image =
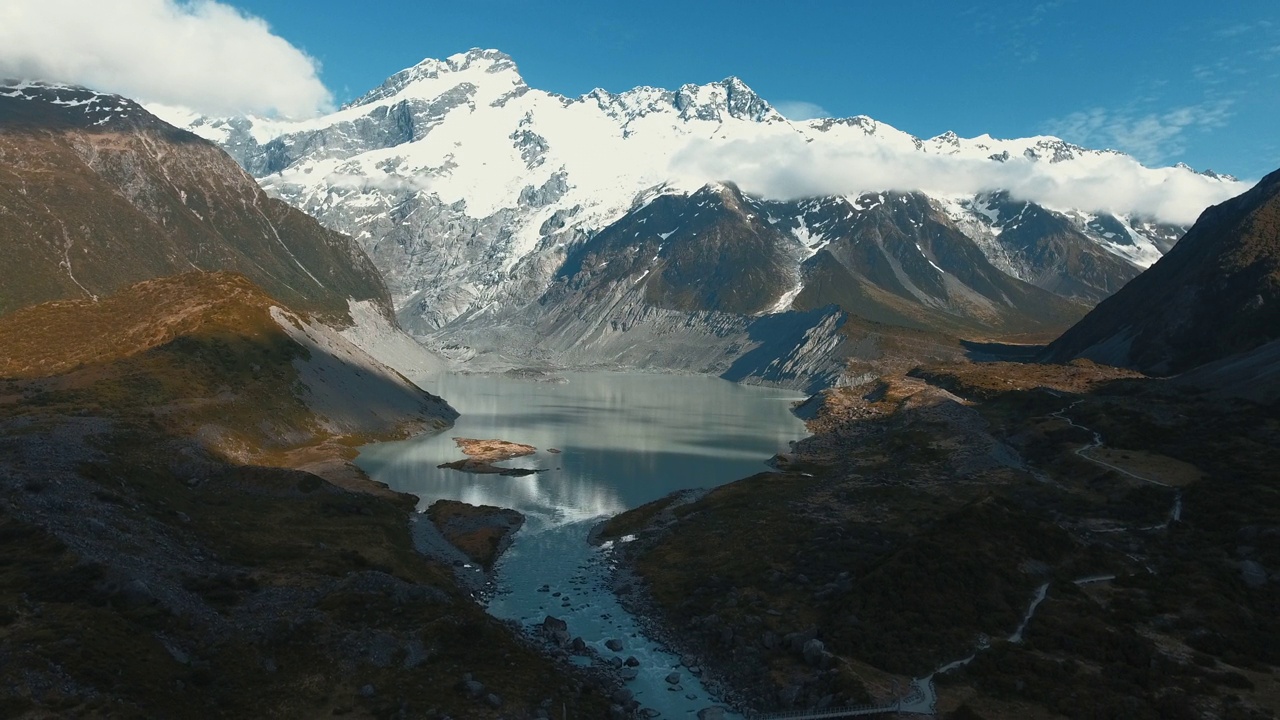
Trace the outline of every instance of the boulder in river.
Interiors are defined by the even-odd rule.
[[[556,644],[562,646],[570,643],[570,637],[568,631],[567,624],[564,620],[551,616],[547,616],[542,623],[540,627],[542,633]]]

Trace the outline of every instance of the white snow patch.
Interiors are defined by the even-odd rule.
[[[802,260],[812,257],[829,243],[829,239],[822,234],[815,234],[812,229],[808,227],[803,216],[798,216],[796,219],[798,226],[792,229],[792,234],[800,243],[804,250]]]
[[[773,314],[785,312],[791,309],[792,304],[797,296],[801,293],[804,288],[803,280],[797,280],[796,284],[792,288],[782,295],[776,303],[768,310],[763,314]]]

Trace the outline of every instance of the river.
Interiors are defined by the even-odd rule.
[[[599,520],[683,489],[716,486],[766,469],[765,461],[807,434],[803,425],[789,410],[801,396],[792,391],[743,386],[706,376],[600,372],[563,374],[568,383],[535,382],[502,376],[451,374],[415,379],[423,388],[447,399],[461,414],[454,427],[442,434],[363,447],[357,463],[374,478],[422,498],[420,509],[440,498],[516,509],[527,521],[495,568],[497,590],[487,604],[490,614],[532,626],[551,614],[567,621],[571,635],[579,636],[604,656],[636,657],[640,662],[639,675],[627,684],[642,705],[661,711],[663,718],[686,717],[715,703],[695,676],[647,638],[605,585],[609,555],[588,545],[587,533]],[[546,470],[526,477],[472,475],[436,466],[462,457],[453,437],[496,438],[536,446],[540,452],[502,465]],[[615,654],[604,646],[609,639],[621,640],[624,648]],[[666,681],[672,671],[681,675],[676,685]]]

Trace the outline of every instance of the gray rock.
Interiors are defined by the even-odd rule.
[[[359,695],[364,698],[372,698],[376,693],[375,687],[371,684],[364,684],[359,690]]]
[[[413,669],[419,666],[428,659],[428,652],[421,639],[415,637],[410,639],[405,646],[405,656],[402,665],[404,669],[409,670]]]
[[[148,585],[140,579],[133,579],[126,583],[120,591],[120,597],[127,606],[136,607],[143,607],[158,604],[158,600]]]
[[[189,665],[191,661],[191,656],[180,648],[165,643],[165,647],[173,659],[181,665]]]
[[[475,680],[466,680],[463,684],[463,691],[469,698],[476,699],[482,696],[485,692],[486,688],[483,683]]]
[[[802,631],[790,633],[783,637],[784,644],[791,649],[791,651],[799,653],[803,651],[804,644],[810,640],[815,639],[818,633],[817,626],[806,629]]]
[[[610,650],[616,652],[620,652],[623,648],[623,644],[621,640],[614,638],[606,641],[605,646]]]
[[[502,698],[496,694],[490,693],[486,696],[485,700],[488,705],[494,708],[499,708],[503,703]]]
[[[553,616],[547,616],[541,625],[541,630],[545,636],[552,640],[556,644],[562,647],[570,643],[570,637],[566,622]]]
[[[777,634],[772,631],[765,631],[761,637],[761,644],[765,649],[772,650],[778,646],[779,640]]]
[[[721,628],[719,636],[720,643],[725,646],[732,644],[734,636],[734,631],[732,627],[725,627]]]
[[[825,653],[825,645],[820,640],[814,639],[806,641],[803,646],[802,653],[805,660],[810,666],[821,666]]]
[[[1240,569],[1243,581],[1249,588],[1259,588],[1266,584],[1268,579],[1268,574],[1265,568],[1259,563],[1253,560],[1245,560],[1240,563]]]
[[[680,673],[676,672],[672,672],[665,677],[665,681],[669,684],[676,685],[680,683],[681,677]]]

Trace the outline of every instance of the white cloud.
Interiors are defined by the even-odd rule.
[[[318,77],[319,62],[273,33],[263,20],[213,0],[5,0],[0,5],[0,78],[30,79],[78,84],[151,102],[185,106],[210,114],[258,113],[302,117],[333,108],[333,98]]]
[[[1256,31],[1265,31],[1273,27],[1273,22],[1266,20],[1255,21],[1257,22],[1245,23],[1241,23],[1225,27],[1214,32],[1215,37],[1227,39],[1234,38]]]
[[[831,113],[821,106],[813,102],[784,100],[770,104],[782,115],[788,119],[798,121],[833,117]]]
[[[1046,131],[1081,145],[1110,147],[1122,150],[1150,163],[1160,163],[1185,151],[1185,135],[1187,131],[1214,129],[1224,126],[1230,115],[1230,101],[1218,101],[1177,108],[1160,113],[1138,114],[1123,112],[1114,112],[1098,108],[1074,113],[1046,124]]]
[[[1051,208],[1138,215],[1176,224],[1191,224],[1205,208],[1247,190],[1246,183],[1226,183],[1177,168],[1146,168],[1130,157],[1118,154],[1090,154],[1077,160],[1055,163],[1015,154],[1003,163],[982,155],[949,155],[928,153],[871,139],[856,143],[810,141],[799,134],[728,142],[695,140],[673,159],[673,169],[687,181],[732,180],[747,192],[774,200],[889,190],[925,192],[948,195],[967,195],[1002,189],[1019,198],[1036,202]]]

